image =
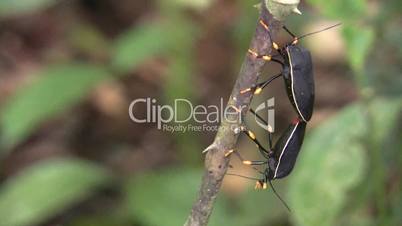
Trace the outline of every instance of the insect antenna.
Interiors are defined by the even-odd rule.
[[[272,183],[271,180],[268,180],[269,183],[275,195],[287,209],[290,213],[291,211],[291,210],[289,206],[287,204],[277,192]],[[226,175],[232,176],[236,176],[247,179],[251,180],[260,181],[260,179],[258,178],[252,177],[236,174],[230,173],[226,173]]]
[[[290,213],[291,211],[291,210],[287,204],[281,197],[277,192],[274,187],[271,181],[272,180],[268,180],[269,183],[274,193],[282,203],[287,209]]]
[[[324,31],[328,30],[341,25],[343,23],[337,23],[337,24],[330,26],[320,30],[305,34],[299,37],[296,38],[299,40],[308,36],[314,35],[315,34],[320,33]]]

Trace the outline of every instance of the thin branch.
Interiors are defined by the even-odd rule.
[[[220,126],[214,141],[206,150],[207,152],[205,162],[205,171],[200,189],[198,198],[193,205],[191,212],[184,226],[206,226],[212,211],[214,203],[221,186],[224,177],[229,165],[229,158],[225,157],[225,153],[229,150],[234,149],[237,143],[239,134],[235,132],[233,128],[239,128],[241,125],[241,120],[239,120],[239,114],[233,114],[223,119]],[[256,84],[259,75],[261,74],[265,61],[261,59],[257,59],[250,54],[247,54],[243,63],[237,80],[233,89],[232,93],[228,102],[228,106],[234,106],[238,109],[242,109],[242,115],[244,116],[248,110],[253,96],[252,91],[245,94],[240,94],[240,91]],[[271,54],[272,50],[270,37],[274,37],[282,26],[281,22],[275,20],[265,7],[261,7],[260,17],[257,23],[256,31],[249,47],[260,54]],[[268,25],[270,35],[259,22],[261,19]],[[266,4],[264,0],[262,0],[262,4]]]

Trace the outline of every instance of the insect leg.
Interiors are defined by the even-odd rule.
[[[225,153],[225,157],[229,157],[230,156],[234,153],[239,159],[243,164],[248,165],[262,165],[267,163],[267,161],[255,161],[245,160],[240,154],[240,153],[233,149],[231,150],[230,150]],[[258,171],[261,173],[263,172]]]
[[[266,81],[245,89],[244,89],[240,91],[240,94],[243,94],[249,92],[254,92],[255,95],[257,95],[261,93],[262,89],[263,89],[270,83],[274,80],[281,76],[283,74],[281,73],[274,76],[273,76]],[[279,63],[283,66],[284,66],[282,62],[278,60]]]
[[[252,55],[253,56],[258,59],[262,59],[266,61],[272,61],[277,63],[283,66],[283,62],[273,57],[280,56],[280,54],[272,55],[263,55],[259,54],[255,51],[251,49],[248,49],[248,53]],[[275,50],[279,50],[279,48],[277,44],[275,43],[273,43],[273,46]]]
[[[294,39],[298,37],[285,26],[283,26],[283,29],[291,36],[293,37],[291,38],[295,38]]]
[[[229,151],[231,152],[227,152],[231,154],[234,153],[242,163],[242,164],[247,165],[253,166],[256,165],[262,165],[267,164],[267,161],[254,161],[246,160],[242,157],[240,153],[234,150]],[[259,173],[263,175],[265,175],[264,172],[263,172],[258,169],[254,167],[251,167]],[[225,157],[227,157],[226,154]]]
[[[268,155],[269,156],[271,152],[265,149],[262,145],[257,139],[255,135],[252,131],[245,129],[247,128],[242,127],[241,129],[243,133],[245,133],[256,145],[259,151],[263,157],[268,159]]]
[[[267,31],[271,41],[272,41],[272,39],[271,35],[269,31],[269,27],[267,23],[265,23],[265,21],[261,19],[260,18],[259,23],[266,31]],[[278,43],[272,42],[272,45],[275,50],[279,50],[280,49],[278,45],[276,44]]]
[[[294,45],[298,43],[299,38],[293,33],[285,26],[283,26],[283,28],[291,37],[292,35],[293,40],[291,44]]]
[[[260,94],[265,87],[274,80],[281,76],[283,74],[281,73],[279,74],[274,76],[270,78],[266,81],[253,86],[246,89],[241,90],[240,93],[241,94],[247,93],[248,92],[252,92],[256,95]]]
[[[233,154],[231,153],[235,153],[236,155],[243,164],[251,166],[252,168],[253,169],[263,176],[263,178],[262,179],[253,177],[246,176],[228,172],[226,175],[235,176],[236,176],[252,180],[256,180],[255,189],[267,189],[267,185],[266,181],[269,180],[268,177],[268,171],[263,172],[255,167],[253,166],[256,165],[260,165],[267,164],[267,161],[254,161],[244,160],[244,158],[238,152],[234,150],[230,150],[228,153]]]
[[[278,78],[283,74],[281,73],[278,74],[274,76],[273,76],[264,82],[262,82],[258,84],[257,85],[254,91],[255,96],[256,95],[260,94],[265,87],[273,81]]]
[[[250,108],[250,112],[261,121],[267,126],[270,128],[269,125],[269,123],[254,111],[254,110]],[[269,146],[270,151],[272,154],[272,149],[273,145],[272,142],[272,128],[268,130]]]
[[[265,60],[266,61],[273,61],[279,63],[283,66],[283,63],[275,59],[274,60],[272,55],[261,55],[254,51],[255,50],[249,49],[248,52],[256,58]],[[270,39],[271,40],[273,49],[277,50],[280,54],[280,48],[278,44],[272,41],[272,39],[271,35],[269,31],[269,27],[267,23],[266,24],[263,20],[259,20],[259,24],[266,30]]]

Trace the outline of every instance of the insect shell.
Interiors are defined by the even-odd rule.
[[[268,160],[268,166],[265,171],[265,180],[273,180],[282,178],[288,176],[292,171],[296,163],[296,160],[301,149],[304,137],[306,126],[307,123],[299,119],[295,119],[284,132],[275,145],[273,149],[273,154]]]
[[[311,119],[313,112],[315,95],[315,91],[312,58],[309,50],[297,45],[289,45],[279,51],[285,60],[283,71],[283,76],[288,96],[290,100],[300,119],[307,122]]]

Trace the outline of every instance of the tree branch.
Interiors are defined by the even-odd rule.
[[[205,170],[198,198],[193,205],[191,212],[184,226],[206,226],[212,211],[214,203],[221,186],[225,174],[228,168],[230,159],[224,156],[227,151],[235,148],[239,134],[235,132],[233,128],[238,128],[242,125],[238,114],[231,114],[223,119],[220,126],[214,141],[206,150]],[[243,109],[241,114],[244,116],[247,112],[253,96],[252,91],[245,94],[240,94],[240,90],[250,87],[257,82],[258,78],[262,71],[265,61],[261,59],[256,59],[253,55],[247,54],[243,63],[238,77],[227,105],[234,106],[238,109]],[[260,18],[270,27],[268,32],[257,21],[257,27],[249,48],[260,54],[271,54],[272,50],[271,48],[272,44],[270,37],[274,37],[281,27],[282,23],[273,18],[266,8],[267,7],[261,7]],[[262,1],[263,6],[265,6],[265,0]]]

